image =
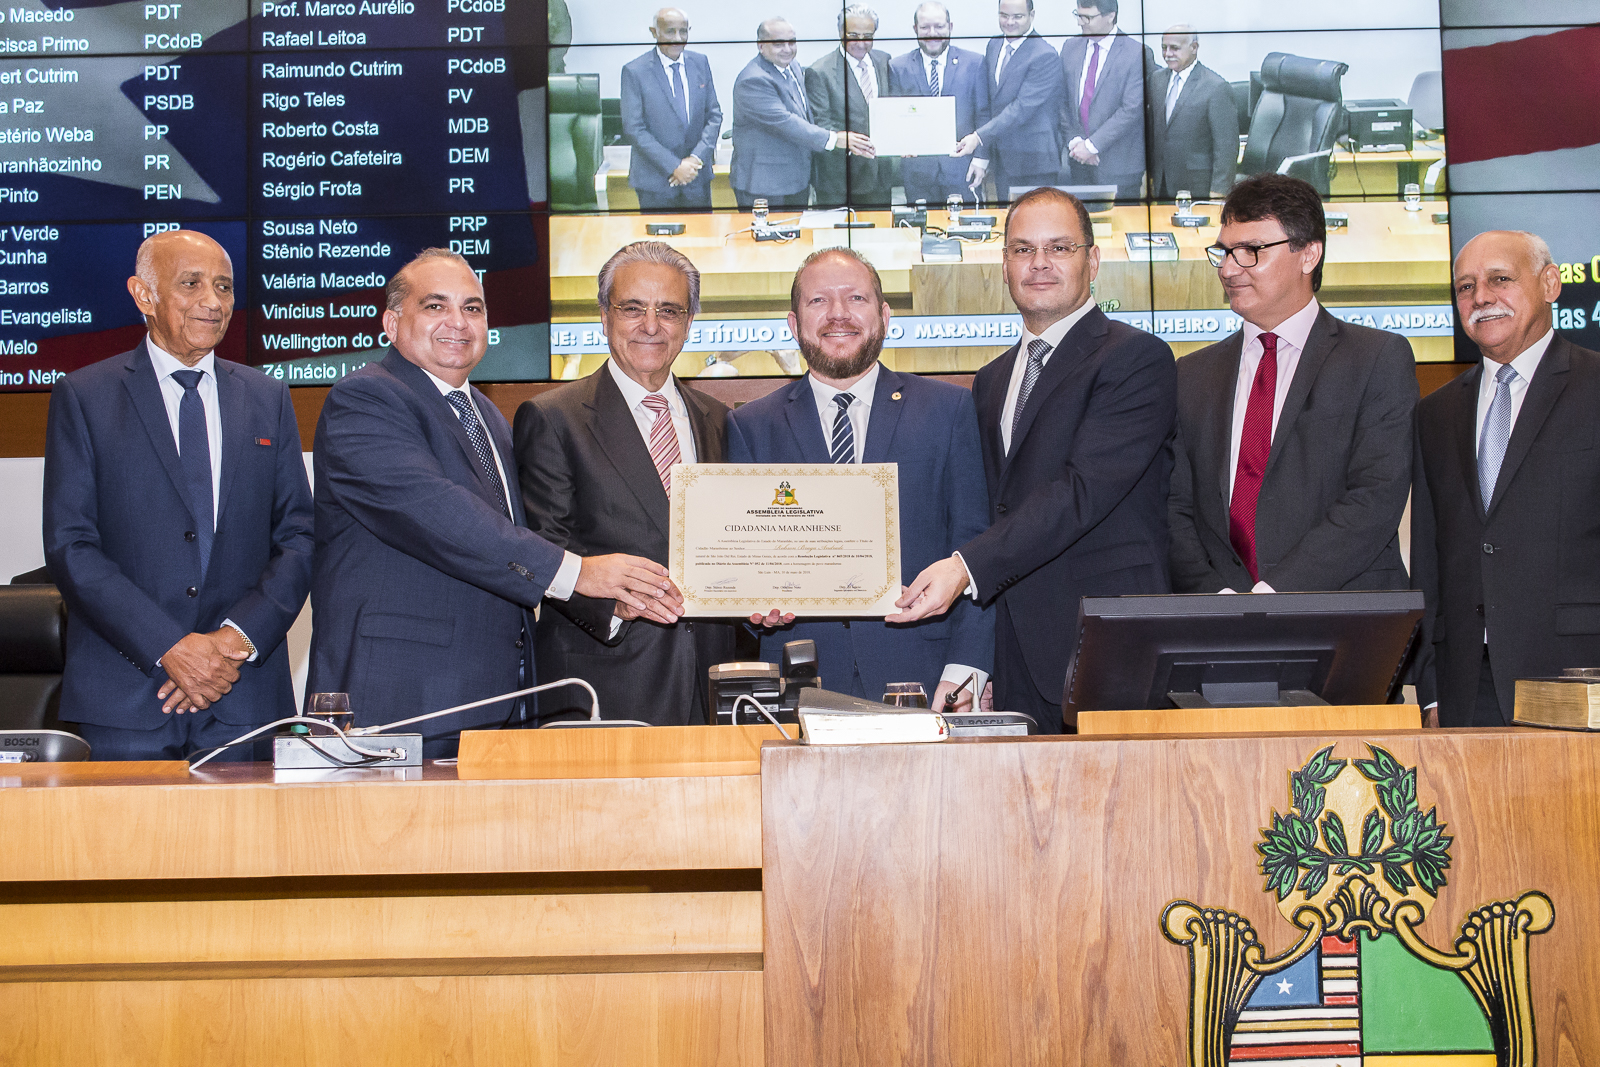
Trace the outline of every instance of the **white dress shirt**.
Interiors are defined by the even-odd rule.
[[[214,352],[208,352],[193,367],[189,367],[161,348],[147,335],[146,344],[161,390],[162,397],[175,443],[181,457],[181,441],[179,419],[180,406],[185,389],[171,374],[175,371],[192,369],[203,373],[197,390],[205,411],[210,462],[213,502],[213,534],[216,530],[219,518],[222,456],[222,436],[219,399],[217,390]],[[233,628],[253,647],[252,642],[239,625],[230,619],[225,619],[223,625]],[[254,662],[259,654],[253,652],[245,662]]]
[[[681,83],[683,91],[683,99],[677,101],[678,108],[683,112],[686,126],[689,122],[689,117],[687,96],[689,75],[686,64],[681,56],[675,61],[666,56],[658,47],[657,56],[663,68],[669,88],[669,94],[675,92],[678,87],[673,78],[673,67],[678,66],[681,76]]]
[[[493,435],[488,432],[488,427],[473,397],[470,385],[459,387],[452,385],[423,368],[419,367],[439,390],[441,396],[446,397],[453,392],[463,392],[483,428],[484,432],[508,506],[510,506],[510,489],[502,459],[494,445]],[[553,599],[565,601],[573,594],[581,566],[582,558],[569,551],[565,551],[563,561],[552,581],[545,591],[545,595]],[[450,413],[455,417],[454,407]]]
[[[816,403],[825,447],[831,447],[834,421],[839,410],[833,398],[843,392],[848,392],[854,397],[847,410],[853,434],[854,454],[851,461],[859,464],[862,460],[873,399],[882,364],[876,361],[865,375],[846,390],[839,390],[818,380],[814,375],[807,375]]]
[[[1512,406],[1510,424],[1513,430],[1532,378],[1554,337],[1553,327],[1509,363],[1517,374],[1508,385]],[[1481,361],[1482,368],[1478,398],[1475,433],[1475,455],[1481,444],[1483,431],[1489,408],[1497,387],[1496,375],[1501,365],[1485,357]]]
[[[1008,455],[1011,447],[1011,430],[1020,389],[1025,376],[1028,361],[1027,354],[1030,343],[1036,339],[1043,339],[1050,347],[1042,359],[1042,366],[1047,366],[1065,336],[1095,305],[1093,299],[1088,299],[1075,311],[1045,329],[1041,335],[1034,335],[1023,329],[1017,355],[1009,382],[1001,416],[1001,433],[1004,453]]]
[[[620,369],[614,359],[608,359],[606,365],[625,402],[648,449],[656,416],[654,411],[644,405],[644,399],[652,394]],[[680,455],[680,461],[684,463],[696,462],[695,444],[686,404],[673,377],[669,375],[664,386],[659,392],[666,399]]]
[[[831,444],[834,418],[839,410],[833,398],[847,391],[853,397],[847,409],[854,438],[854,463],[862,462],[872,403],[882,367],[881,363],[875,361],[870,370],[846,390],[837,389],[820,381],[812,374],[807,375],[817,407],[825,445]],[[952,663],[945,666],[940,680],[958,686],[976,673],[974,711],[988,678],[988,674],[964,664]],[[933,694],[928,694],[931,702]]]

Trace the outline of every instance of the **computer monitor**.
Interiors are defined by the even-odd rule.
[[[1056,185],[1051,187],[1072,195],[1079,199],[1090,213],[1097,213],[1109,211],[1114,207],[1118,187],[1114,185]],[[1042,186],[1009,186],[1009,198],[1013,203],[1024,194]]]
[[[1241,707],[1387,703],[1397,691],[1404,663],[1423,614],[1423,596],[1419,591],[1354,591],[1341,592],[1136,596],[1082,599],[1076,646],[1068,671],[1063,711],[1069,722],[1078,711],[1186,707]]]

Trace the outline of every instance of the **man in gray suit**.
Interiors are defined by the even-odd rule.
[[[875,11],[858,3],[842,8],[838,20],[840,47],[813,63],[804,74],[813,121],[830,131],[852,131],[870,137],[870,101],[890,92],[890,54],[872,47],[880,19]],[[818,204],[881,208],[888,207],[895,179],[893,159],[825,153],[815,156],[813,177]]]
[[[623,128],[632,148],[628,179],[644,211],[711,209],[712,162],[723,119],[707,56],[686,49],[690,27],[686,14],[670,6],[657,12],[649,29],[658,46],[623,66],[620,99]]]
[[[1235,314],[1245,320],[1240,332],[1178,361],[1178,435],[1169,512],[1173,591],[1182,593],[1253,592],[1407,588],[1408,578],[1399,552],[1398,527],[1410,491],[1413,411],[1418,397],[1414,358],[1405,337],[1340,321],[1319,305],[1314,294],[1320,285],[1325,243],[1324,206],[1311,184],[1288,176],[1262,175],[1239,183],[1223,206],[1218,243],[1207,249]]]
[[[816,124],[804,85],[802,70],[793,64],[799,47],[793,27],[780,16],[762,21],[757,30],[758,53],[736,77],[733,90],[732,157],[730,179],[740,211],[749,211],[755,198],[764,197],[771,206],[805,207],[809,202],[812,154],[845,151],[870,159],[876,154],[869,137],[862,133],[828,130]]]
[[[1117,28],[1119,0],[1083,0],[1075,10],[1081,36],[1067,39],[1061,50],[1063,85],[1060,113],[1063,171],[1067,185],[1116,185],[1119,201],[1139,198],[1144,170],[1144,91],[1146,74],[1156,67],[1151,50]]]
[[[1151,191],[1158,200],[1174,200],[1180,190],[1187,190],[1197,199],[1226,196],[1233,183],[1239,146],[1237,110],[1230,85],[1214,71],[1198,62],[1199,38],[1191,26],[1179,24],[1168,29],[1161,40],[1164,66],[1149,77],[1149,172]]]
[[[515,415],[514,436],[517,470],[529,528],[552,543],[585,557],[615,551],[636,554],[665,565],[668,547],[669,499],[673,463],[721,463],[725,454],[725,405],[674,378],[672,367],[689,334],[699,304],[700,274],[683,254],[659,241],[640,241],[622,248],[603,266],[598,279],[600,308],[611,356],[595,373],[524,402]],[[575,593],[565,600],[547,599],[538,621],[535,642],[538,670],[547,681],[575,675],[592,683],[612,717],[639,719],[658,726],[707,723],[708,668],[735,658],[733,624],[705,620],[646,618],[618,600]],[[539,703],[540,720],[589,714],[588,696],[575,686],[546,692]]]

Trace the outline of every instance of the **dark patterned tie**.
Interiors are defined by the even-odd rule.
[[[1253,582],[1259,580],[1256,539],[1256,520],[1258,499],[1271,449],[1277,377],[1277,336],[1271,332],[1260,334],[1264,352],[1249,394],[1242,427],[1233,491],[1230,502],[1230,541],[1240,556]]]
[[[833,424],[830,454],[833,464],[846,464],[853,463],[855,458],[855,446],[852,425],[847,411],[854,398],[851,393],[839,393],[833,399],[838,408]]]
[[[1043,360],[1051,346],[1044,340],[1036,338],[1028,344],[1027,362],[1015,405],[1011,433],[1011,445],[1015,444],[1017,430],[1020,425],[1025,406],[1042,372]]]
[[[197,390],[204,373],[197,370],[178,370],[171,375],[184,389],[179,409],[179,452],[195,522],[202,578],[208,566],[215,529],[212,469],[205,406]]]
[[[676,99],[678,110],[684,113],[686,125],[688,121],[686,90],[683,79],[682,60],[671,63],[673,77],[672,90]]]
[[[930,95],[936,97],[941,95],[941,78],[940,71],[941,63],[937,58],[930,62],[930,76],[929,80],[930,90]]]
[[[453,390],[445,396],[456,412],[478,457],[482,469],[493,489],[497,501],[503,513],[510,516],[504,491],[486,433],[466,393],[460,390]]]

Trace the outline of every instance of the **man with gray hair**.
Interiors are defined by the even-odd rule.
[[[620,249],[602,268],[598,281],[600,312],[611,356],[596,372],[522,403],[514,422],[515,456],[528,527],[551,542],[579,555],[630,553],[665,564],[668,547],[669,492],[674,464],[724,460],[726,406],[677,379],[672,372],[699,307],[699,272],[684,255],[661,241],[640,241]],[[708,668],[735,657],[733,625],[702,620],[668,620],[640,613],[614,598],[581,594],[548,602],[539,618],[535,647],[541,677],[581,676],[595,685],[602,706],[658,726],[709,723]],[[588,715],[587,695],[574,688],[553,691],[541,698],[540,720]]]
[[[843,8],[837,17],[840,46],[806,68],[805,79],[813,121],[828,130],[849,131],[871,136],[870,103],[890,91],[890,54],[872,47],[880,17],[870,8],[856,2]],[[815,157],[814,181],[819,207],[846,204],[863,208],[887,208],[896,176],[894,159],[827,153]]]
[[[1472,238],[1459,252],[1452,271],[1457,320],[1483,356],[1478,366],[1426,396],[1417,406],[1412,501],[1412,584],[1427,597],[1417,683],[1429,726],[1502,726],[1512,722],[1516,679],[1559,675],[1562,669],[1600,664],[1600,449],[1594,448],[1594,413],[1600,409],[1600,353],[1580,348],[1554,332],[1552,306],[1561,293],[1561,274],[1544,239],[1522,231],[1491,231]]]
[[[830,131],[819,125],[808,98],[802,70],[794,64],[799,47],[793,27],[779,15],[758,24],[756,37],[758,53],[736,77],[733,90],[732,156],[729,178],[740,210],[749,211],[756,197],[764,198],[772,206],[804,207],[809,203],[813,154],[848,153],[870,159],[877,153],[867,135],[842,129]]]
[[[628,179],[644,211],[683,210],[710,210],[712,165],[723,118],[708,59],[703,53],[687,50],[690,26],[686,14],[675,7],[663,7],[653,17],[649,30],[657,46],[622,67],[620,102],[623,129],[632,145]]]
[[[1181,191],[1189,191],[1194,199],[1223,198],[1232,188],[1236,167],[1239,134],[1237,110],[1229,83],[1198,60],[1200,41],[1192,26],[1180,24],[1170,27],[1162,37],[1162,57],[1165,65],[1150,74],[1146,96],[1149,113],[1146,127],[1149,140],[1148,165],[1151,195],[1160,200],[1174,200]]]
[[[532,662],[524,659],[532,611],[544,598],[613,597],[634,612],[673,622],[682,603],[663,566],[635,556],[616,554],[583,558],[524,528],[523,500],[512,479],[510,427],[493,403],[467,381],[488,347],[487,308],[481,283],[465,259],[447,249],[425,249],[389,281],[383,323],[391,351],[336,383],[324,402],[313,449],[316,527],[312,598],[315,617],[308,691],[348,693],[357,724],[372,725],[473,702],[533,684]],[[459,730],[506,721],[509,705],[495,704],[420,724],[429,758],[454,755]]]

